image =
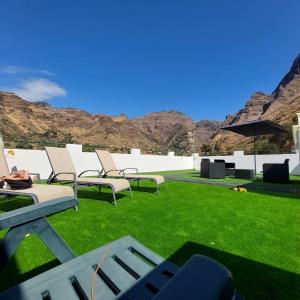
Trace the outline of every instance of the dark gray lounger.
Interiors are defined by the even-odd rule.
[[[66,299],[70,300],[77,299],[91,299],[91,290],[92,278],[95,273],[95,269],[103,256],[107,255],[95,278],[94,299],[135,299],[139,300],[154,299],[158,300],[175,299],[202,299],[206,300],[219,299],[237,299],[230,272],[220,264],[206,257],[198,255],[194,256],[180,269],[172,263],[167,261],[144,246],[131,237],[127,236],[76,258],[73,253],[48,222],[45,216],[59,212],[78,205],[78,200],[73,198],[62,198],[22,208],[0,215],[0,230],[10,228],[7,234],[0,242],[0,252],[1,258],[0,273],[27,232],[37,233],[62,264],[50,270],[24,282],[0,294],[0,299],[36,299],[47,300]]]

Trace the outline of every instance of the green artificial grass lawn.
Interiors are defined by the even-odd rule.
[[[298,197],[288,194],[241,192],[232,191],[228,188],[170,181],[166,192],[162,187],[160,195],[154,193],[155,189],[151,183],[141,182],[141,189],[133,188],[133,200],[125,192],[118,196],[118,207],[113,207],[111,191],[106,188],[100,196],[95,187],[79,190],[79,211],[69,210],[49,217],[50,222],[66,241],[76,254],[80,255],[107,243],[129,234],[157,253],[179,265],[183,265],[191,255],[198,253],[212,257],[228,267],[231,271],[238,291],[248,299],[300,299],[300,203]],[[0,278],[0,286],[2,290],[39,273],[57,264],[52,255],[37,237],[31,236],[24,240]],[[4,212],[32,202],[20,198],[12,201],[0,199],[0,211]],[[5,231],[1,231],[0,236],[4,235]]]

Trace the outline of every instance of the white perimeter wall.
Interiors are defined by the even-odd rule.
[[[192,156],[176,156],[171,152],[167,155],[141,155],[137,149],[133,149],[131,154],[120,154],[112,153],[113,159],[118,169],[123,169],[129,167],[138,168],[139,172],[148,172],[174,170],[193,169],[193,161]],[[51,167],[46,154],[45,150],[34,150],[14,149],[15,155],[9,155],[8,152],[9,149],[5,149],[6,158],[10,169],[14,168],[27,170],[33,173],[39,173],[42,179],[47,179],[51,172]],[[85,170],[101,170],[102,168],[95,152],[82,152],[82,146],[78,145],[70,144],[66,146],[69,151],[78,174]],[[87,175],[93,175],[88,173],[87,173]]]
[[[118,169],[122,169],[130,167],[138,168],[139,172],[148,172],[174,170],[195,169],[200,170],[200,163],[202,158],[208,158],[212,161],[215,159],[223,159],[227,162],[232,162],[236,163],[236,168],[245,169],[254,169],[254,163],[253,155],[246,155],[241,151],[236,151],[232,156],[198,156],[198,153],[191,156],[175,156],[173,152],[170,152],[169,155],[141,155],[138,149],[133,149],[131,154],[121,154],[113,153],[112,155]],[[14,149],[15,155],[8,155],[8,149],[5,149],[6,157],[10,169],[14,168],[27,170],[33,173],[39,173],[42,179],[47,179],[51,171],[51,167],[46,154],[45,150],[34,150]],[[78,174],[85,170],[102,170],[101,166],[95,152],[82,152],[82,145],[70,144],[66,146],[69,151]],[[263,163],[283,163],[286,158],[290,159],[289,165],[291,174],[300,175],[300,156],[299,151],[294,154],[257,155],[257,171],[261,173]],[[88,173],[86,175],[93,175]]]

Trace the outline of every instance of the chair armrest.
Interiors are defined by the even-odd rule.
[[[59,172],[61,173],[56,173],[51,179],[50,183],[55,180],[57,176],[62,175],[73,175],[73,181],[76,183],[77,182],[76,177],[77,179],[77,174],[72,172]]]
[[[88,172],[97,172],[99,178],[100,176],[101,178],[101,174],[103,170],[103,168],[101,171],[97,170],[86,170],[82,172],[77,176],[80,177],[85,173]]]
[[[78,200],[73,197],[64,197],[45,202],[31,205],[14,210],[0,215],[0,230],[6,228],[15,226],[26,223],[33,220],[52,214],[62,211],[67,209],[76,207],[78,204]]]
[[[107,176],[110,172],[117,171],[120,175],[122,172],[124,177],[125,175],[124,174],[124,170],[115,169],[111,169],[113,170],[110,170],[104,173],[103,177],[107,177]]]
[[[126,168],[121,171],[125,172],[125,170],[135,170],[138,175],[138,169],[136,168]]]

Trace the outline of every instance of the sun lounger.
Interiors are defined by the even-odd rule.
[[[29,300],[57,300],[66,299],[70,300],[87,299],[104,300],[119,299],[146,300],[150,299],[163,300],[176,299],[180,300],[187,299],[194,300],[198,299],[207,300],[220,299],[225,300],[240,299],[235,290],[231,274],[226,268],[210,258],[199,255],[193,256],[181,269],[144,246],[129,235],[76,258],[72,251],[46,219],[46,216],[77,206],[78,200],[74,198],[63,198],[22,208],[0,215],[0,230],[9,228],[7,234],[0,242],[0,253],[1,257],[0,266],[1,273],[27,233],[36,233],[62,264],[13,287],[0,294],[0,299]]]
[[[32,198],[35,203],[48,201],[57,198],[69,196],[74,197],[74,192],[72,188],[65,186],[50,186],[46,184],[34,184],[29,189],[13,190],[0,188],[0,194],[5,195],[27,196]],[[7,164],[3,148],[0,145],[0,176],[7,176],[10,174],[8,165]]]
[[[87,170],[83,172],[77,176],[76,171],[71,158],[70,154],[66,148],[50,147],[45,147],[52,169],[52,172],[48,180],[48,184],[56,181],[67,182],[72,182],[73,186],[76,196],[79,188],[85,186],[99,186],[99,192],[102,186],[109,186],[112,190],[114,204],[117,205],[116,197],[116,193],[129,189],[130,191],[130,195],[132,196],[129,182],[125,179],[118,179],[104,178],[100,177],[100,173],[99,170]],[[98,173],[98,178],[85,177],[81,177],[84,173],[92,171]]]
[[[139,182],[141,180],[148,180],[152,181],[156,183],[157,191],[159,191],[159,185],[164,184],[166,188],[164,176],[158,175],[150,175],[138,174],[138,169],[136,168],[117,169],[117,168],[114,162],[110,153],[110,152],[103,150],[96,150],[96,152],[102,166],[104,172],[104,177],[123,178],[125,178],[131,181],[135,180]],[[128,170],[135,170],[135,174],[125,172]]]

